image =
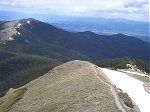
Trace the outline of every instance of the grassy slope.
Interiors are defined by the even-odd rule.
[[[150,82],[150,78],[147,76],[134,75],[128,75],[140,81],[149,83]]]
[[[38,77],[44,74],[50,70],[54,67],[59,64],[59,62],[55,60],[39,56],[23,54],[5,53],[3,51],[3,58],[1,55],[0,62],[0,93],[3,95],[8,89],[12,87],[15,88],[21,86]]]
[[[21,99],[22,99],[24,94],[27,89],[25,88],[19,88],[21,89],[13,90],[15,89],[10,89],[10,90],[7,94],[7,95],[0,99],[0,112],[8,112],[11,108],[13,105],[14,104],[20,100]]]
[[[137,73],[132,70],[128,69],[121,69],[118,71],[120,71],[127,74],[129,76],[136,79],[145,83],[149,83],[150,81],[150,79],[148,75],[150,75],[150,74],[143,74],[146,76],[139,75],[137,71]],[[124,72],[127,71],[125,70],[130,71],[135,72],[133,73],[128,73]]]
[[[88,62],[82,62],[77,61],[73,62],[69,62],[53,69],[52,71],[22,87],[23,88],[27,88],[26,92],[24,94],[23,98],[21,99],[13,105],[10,112],[26,111],[30,111],[51,112],[51,111],[56,112],[84,111],[88,112],[95,111],[110,112],[108,111],[116,112],[120,112],[114,102],[114,98],[108,86],[99,80],[95,75],[95,73],[91,67]],[[11,95],[10,97],[13,97],[13,92],[9,91]],[[6,99],[9,95],[7,93],[5,97]],[[3,98],[4,101],[4,96],[0,99],[0,103]],[[1,105],[0,105],[0,109],[5,107]],[[10,99],[9,102],[15,101]],[[3,102],[6,103],[8,102]]]

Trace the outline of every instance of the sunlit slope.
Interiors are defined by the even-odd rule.
[[[94,65],[88,62],[80,61],[72,61],[64,64],[53,69],[46,74],[35,80],[20,88],[13,90],[15,89],[10,89],[8,93],[3,97],[0,100],[0,110],[3,110],[13,112],[20,112],[24,111],[31,112],[65,112],[92,112],[90,111],[97,112],[121,112],[118,106],[115,101],[114,95],[111,90],[110,87],[114,87],[109,85],[109,80],[107,84],[107,82],[103,76],[104,74]],[[134,112],[134,110],[128,107],[129,111],[130,112]],[[122,107],[125,109],[127,108]]]

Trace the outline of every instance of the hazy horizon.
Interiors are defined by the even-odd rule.
[[[63,0],[59,1],[51,0],[44,0],[46,1],[39,0],[35,2],[36,1],[30,0],[1,0],[0,3],[0,11],[15,12],[22,13],[26,13],[32,16],[29,17],[31,17],[35,14],[41,14],[52,15],[50,14],[66,16],[79,17],[85,17],[104,18],[109,18],[107,19],[116,18],[125,19],[129,20],[142,21],[148,22],[149,20],[149,1],[147,0],[104,0],[92,0],[94,1],[86,0],[81,0],[83,1],[77,0]]]

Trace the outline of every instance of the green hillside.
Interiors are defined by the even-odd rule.
[[[0,49],[4,51],[22,53],[30,54],[34,55],[38,55],[61,60],[65,61],[77,59],[82,60],[86,60],[111,59],[116,58],[127,57],[141,59],[148,61],[149,59],[148,54],[149,56],[148,48],[149,50],[149,45],[148,43],[134,37],[122,34],[106,35],[99,35],[90,31],[80,32],[69,32],[46,23],[34,19],[28,18],[30,19],[24,19],[13,21],[6,22],[5,24],[0,25],[0,27],[4,28],[6,30],[0,30],[1,34],[0,37],[0,41],[3,41],[0,45]],[[12,31],[15,33],[10,37],[10,35],[7,35]],[[10,27],[10,24],[14,24],[15,22],[15,25]],[[29,25],[27,21],[31,21]],[[3,34],[8,34],[4,37]],[[21,24],[20,28],[17,26]],[[20,34],[16,34],[16,32],[18,33]]]
[[[148,73],[146,74],[150,74],[150,63],[143,60],[137,59],[126,58],[128,57],[124,58],[117,58],[113,59],[99,60],[93,61],[93,63],[101,67],[107,68],[118,69],[127,69],[130,67],[127,67],[127,64],[136,65],[137,69],[141,70],[142,71]]]
[[[61,63],[55,60],[39,56],[33,55],[22,54],[6,53],[5,54],[4,51],[2,56],[0,56],[0,75],[0,92],[2,96],[9,88],[14,87],[12,88],[18,87],[25,84],[34,79],[44,74],[50,70],[54,67]]]

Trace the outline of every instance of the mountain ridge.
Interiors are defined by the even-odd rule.
[[[13,112],[26,111],[30,112],[31,111],[63,111],[67,112],[72,111],[84,111],[89,112],[94,110],[95,112],[100,111],[104,111],[108,112],[110,111],[115,112],[119,112],[122,110],[126,110],[129,112],[135,112],[136,110],[136,105],[132,107],[132,102],[128,95],[123,93],[119,90],[113,85],[109,81],[105,76],[101,70],[96,66],[91,63],[85,61],[75,60],[63,64],[54,68],[46,74],[31,82],[17,89],[10,89],[9,91],[4,97],[0,98],[0,103],[4,100],[6,101],[0,105],[0,109],[2,109],[5,111]],[[123,98],[119,97],[118,95],[114,96],[114,94],[118,94],[118,91],[120,95],[124,95]],[[120,103],[121,107],[121,109],[117,104]],[[115,99],[119,99],[116,104]],[[10,102],[14,102],[13,106]],[[111,90],[111,89],[113,89],[113,94]],[[14,100],[17,99],[16,103]],[[125,101],[127,105],[124,103]]]
[[[16,40],[12,40],[12,42],[7,42],[10,44],[4,45],[0,44],[0,48],[3,50],[8,50],[9,52],[10,48],[12,52],[16,52],[31,53],[37,55],[41,55],[63,60],[74,59],[83,59],[87,60],[92,59],[98,59],[112,58],[125,57],[125,56],[133,58],[138,58],[146,60],[150,60],[148,58],[148,48],[149,44],[133,37],[122,34],[117,34],[108,36],[106,35],[99,35],[94,33],[90,31],[80,32],[69,32],[54,26],[47,23],[42,22],[34,20],[29,23],[27,19],[23,19],[23,21],[27,21],[25,25],[21,25],[18,23],[20,27],[16,29],[19,34],[20,35],[14,35],[14,38],[16,38]],[[135,45],[132,44],[134,43]],[[10,47],[11,44],[11,49]],[[119,48],[117,47],[120,46]]]

